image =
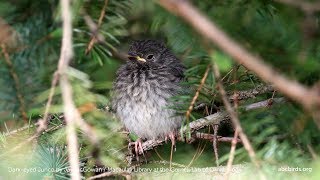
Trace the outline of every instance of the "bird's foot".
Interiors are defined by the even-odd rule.
[[[172,146],[175,152],[176,150],[176,145],[175,136],[175,132],[171,132],[165,137],[165,141],[167,141],[168,137],[169,138],[172,144]]]
[[[145,158],[144,151],[142,146],[142,142],[141,138],[139,138],[134,142],[130,142],[129,145],[130,146],[134,145],[134,150],[136,154],[136,158],[138,162],[139,160],[139,153],[140,151]]]

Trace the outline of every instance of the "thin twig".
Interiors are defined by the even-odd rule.
[[[235,153],[236,146],[237,142],[238,134],[238,130],[236,129],[234,133],[234,136],[231,142],[231,147],[229,157],[228,159],[226,171],[224,175],[225,179],[229,179],[229,174],[230,174],[233,161]]]
[[[245,109],[246,111],[254,109],[265,107],[269,107],[274,103],[280,103],[285,102],[285,99],[283,98],[272,98],[274,99],[270,99],[262,101],[255,103],[245,106]]]
[[[226,171],[225,170],[224,177],[225,179],[229,179],[229,175],[231,171],[231,166],[232,168],[233,161],[235,154],[236,145],[238,141],[237,142],[238,136],[238,130],[236,127],[234,134],[234,136],[231,142],[231,145],[229,157],[228,159]],[[233,95],[234,99],[233,101],[234,103],[234,108],[236,113],[238,113],[239,101],[239,92],[238,94],[235,90]],[[237,77],[235,75],[234,77],[234,81],[235,81]]]
[[[72,21],[70,4],[70,0],[60,0],[62,16],[63,26],[62,24],[63,31],[61,51],[58,67],[58,71],[60,76],[60,85],[64,107],[64,111],[65,119],[67,123],[66,131],[67,137],[68,157],[70,165],[71,173],[71,179],[75,180],[79,180],[81,176],[80,174],[79,159],[78,144],[75,126],[76,126],[76,122],[77,114],[80,114],[76,108],[72,98],[72,88],[69,82],[67,72],[69,64],[72,59],[73,55],[72,40]]]
[[[200,141],[198,144],[198,146],[195,153],[193,157],[187,166],[188,167],[190,167],[193,163],[195,161],[200,157],[204,150],[207,144],[207,143],[203,142],[205,141]],[[208,133],[202,133],[200,136],[206,136],[206,137],[210,136],[210,138],[208,138],[212,141],[210,142],[213,142],[214,136],[212,134],[208,134],[210,133],[210,129],[209,127]],[[194,141],[194,135],[195,135],[196,138],[201,139],[205,139],[203,138],[199,138],[199,136],[197,138],[198,133],[196,133],[194,134],[193,133],[190,139],[188,139],[188,143],[190,143]]]
[[[234,70],[234,68],[232,68],[221,80],[223,81],[225,78],[229,76],[229,74],[233,72]]]
[[[108,2],[108,0],[105,0],[104,3],[104,5],[100,13],[100,16],[98,21],[98,25],[95,25],[95,23],[88,23],[89,22],[91,21],[87,18],[88,19],[85,19],[87,23],[88,24],[93,24],[93,26],[89,26],[91,30],[93,33],[91,40],[89,42],[87,47],[85,51],[85,54],[88,54],[93,47],[97,40],[96,34],[102,23],[103,19],[105,15],[106,9]],[[86,15],[85,17],[87,17]]]
[[[47,103],[46,104],[45,110],[43,118],[44,124],[43,122],[43,126],[39,126],[37,130],[37,132],[41,133],[43,131],[46,129],[47,129],[48,121],[48,117],[49,111],[52,101],[55,90],[55,88],[57,84],[59,79],[59,75],[57,71],[53,74],[53,79],[52,81],[50,90]]]
[[[154,150],[159,158],[160,158],[161,161],[164,161],[163,157],[161,156],[157,150],[158,149],[154,149]]]
[[[193,109],[195,103],[197,99],[204,84],[208,75],[209,69],[210,71],[210,66],[207,66],[206,70],[200,82],[200,85],[199,85],[195,94],[192,100],[186,113],[186,117],[188,120]]]
[[[193,156],[191,160],[187,166],[189,168],[193,163],[196,159],[197,155],[199,154],[199,150],[201,145],[201,142],[197,144],[199,145],[197,146],[196,151]]]
[[[82,120],[80,113],[77,113],[76,116],[77,116],[76,120],[77,118],[76,122],[78,126],[84,133],[90,141],[94,146],[98,146],[99,144],[99,139],[94,128],[95,127],[90,126],[83,118]]]
[[[88,45],[87,50],[86,48],[85,54],[87,55],[93,47],[94,45],[94,43],[98,42],[104,45],[106,45],[105,39],[103,35],[100,32],[99,34],[98,28],[99,30],[98,26],[92,19],[89,15],[84,12],[83,13],[83,17],[92,34],[92,38]],[[122,62],[126,62],[128,59],[126,53],[118,51],[115,49],[111,49],[112,56],[116,58],[114,59],[121,60]]]
[[[170,171],[172,169],[172,165],[173,153],[175,147],[173,146],[176,146],[172,143],[174,142],[171,143],[170,155],[170,159],[169,163],[170,161],[169,167]]]
[[[187,124],[189,122],[189,118],[192,111],[195,103],[205,82],[207,78],[210,67],[211,66],[207,66],[206,70],[200,82],[200,84],[197,89],[195,94],[190,104],[186,113]],[[192,163],[195,157],[195,155],[192,160],[189,165]],[[172,149],[171,151],[171,156],[172,154]],[[171,158],[170,161],[171,163]],[[171,169],[171,166],[170,167]]]
[[[217,168],[219,165],[219,159],[218,150],[217,143],[218,139],[217,137],[218,129],[219,125],[213,125],[214,134],[213,135],[214,137],[212,143],[213,141],[213,147],[215,158]]]
[[[28,129],[33,127],[37,125],[35,124],[30,124],[32,125],[27,125],[17,129],[10,131],[6,130],[8,131],[5,133],[4,132],[4,136],[10,136],[23,131],[28,130]]]
[[[10,74],[14,82],[14,87],[16,91],[16,95],[19,102],[20,103],[19,110],[25,123],[28,123],[28,119],[25,107],[25,102],[23,98],[21,90],[20,83],[18,76],[14,69],[13,63],[11,61],[5,44],[1,44],[2,52],[4,56],[5,63],[7,64]]]
[[[231,56],[234,60],[243,65],[250,70],[254,72],[261,78],[265,81],[272,83],[277,90],[299,103],[303,105],[306,109],[310,111],[314,111],[319,110],[320,104],[320,96],[317,92],[313,91],[309,88],[295,81],[290,80],[274,70],[272,67],[265,63],[262,59],[258,57],[253,55],[242,47],[239,43],[236,42],[228,36],[221,30],[217,27],[215,23],[210,20],[198,10],[191,4],[187,1],[175,0],[158,0],[159,4],[169,11],[181,17],[189,23],[195,29],[207,39],[214,43],[225,52]],[[320,128],[320,120],[315,120],[316,125]]]
[[[247,90],[239,91],[235,93],[227,93],[228,96],[229,94],[229,99],[230,101],[234,101],[236,99],[238,100],[242,100],[250,98],[255,98],[257,95],[266,93],[275,91],[274,90],[274,89],[271,85],[263,86],[265,85],[260,85],[256,87],[257,88]]]
[[[228,97],[228,99],[232,102],[236,101],[235,100],[239,101],[240,100],[245,100],[251,98],[256,98],[256,96],[262,94],[270,92],[274,92],[275,91],[271,85],[265,85],[267,86],[261,85],[260,85],[253,89],[239,91],[233,92],[229,92],[227,93]],[[194,106],[193,110],[198,110],[211,105],[209,105],[205,103],[201,103],[199,104]]]

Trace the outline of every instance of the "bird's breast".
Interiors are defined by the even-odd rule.
[[[170,79],[166,78],[165,73],[158,72],[157,74],[152,72],[141,72],[135,71],[125,76],[118,76],[115,86],[116,95],[115,100],[115,109],[119,117],[123,122],[127,128],[129,130],[134,132],[141,137],[148,138],[148,139],[162,136],[176,128],[180,125],[181,120],[173,119],[174,114],[173,110],[168,109],[169,101],[168,101],[171,96],[175,95],[179,88],[177,83],[173,83]]]
[[[178,84],[172,81],[169,76],[166,72],[158,71],[160,72],[155,72],[151,70],[136,70],[125,76],[120,77],[117,83],[119,86],[115,89],[120,92],[126,94],[133,100],[138,101],[145,101],[148,99],[155,98],[155,97],[167,99],[177,91],[179,87]]]

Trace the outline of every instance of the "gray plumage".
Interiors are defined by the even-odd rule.
[[[129,131],[134,133],[143,139],[151,139],[164,138],[171,132],[175,131],[181,126],[182,118],[181,116],[176,116],[175,111],[167,107],[170,105],[169,98],[178,94],[181,90],[180,82],[184,79],[183,73],[185,69],[181,62],[175,57],[171,51],[166,48],[163,44],[153,40],[142,40],[140,41],[135,41],[130,47],[128,54],[130,57],[126,64],[122,65],[117,72],[117,76],[113,86],[114,91],[113,108],[116,112],[117,115]],[[143,61],[136,60],[143,57]]]

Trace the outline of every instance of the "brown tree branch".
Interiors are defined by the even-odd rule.
[[[223,112],[218,112],[213,114],[189,123],[188,127],[186,126],[181,129],[182,133],[183,134],[184,134],[190,130],[191,133],[195,132],[195,131],[203,128],[209,125],[219,124],[223,121],[225,121],[229,120],[229,117],[226,112],[222,111]],[[163,144],[166,141],[163,139],[159,139],[157,140],[149,140],[143,143],[142,145],[143,151],[151,150],[152,149],[158,146]],[[180,134],[181,133],[176,134],[177,140],[182,141],[184,141],[184,137],[183,139]],[[139,154],[143,154],[142,153],[139,149]]]
[[[210,134],[201,132],[196,132],[194,135],[195,138],[199,139],[203,139],[208,140],[212,142],[214,141],[215,136],[214,134]],[[217,136],[217,141],[222,142],[232,142],[233,138],[234,137],[229,137]],[[241,139],[237,138],[236,137],[236,142],[238,143],[242,143]]]
[[[247,90],[239,91],[235,93],[231,92],[232,93],[227,93],[230,101],[234,101],[235,99],[240,100],[248,99],[251,98],[255,98],[257,95],[262,94],[269,92],[273,92],[274,90],[274,89],[271,85],[263,86],[265,85],[260,85],[253,89]]]
[[[254,72],[261,78],[265,81],[272,83],[275,89],[279,90],[280,92],[301,104],[308,110],[313,111],[317,108],[316,110],[319,110],[320,104],[320,95],[313,91],[309,88],[293,80],[290,80],[277,72],[273,68],[267,64],[259,57],[253,55],[232,39],[216,26],[216,24],[210,20],[198,10],[187,1],[181,0],[158,0],[159,4],[169,11],[176,15],[182,17],[186,21],[196,30],[207,39],[214,43],[225,52],[231,56],[234,60],[243,65],[250,70]],[[315,121],[320,129],[320,120],[315,120]]]

